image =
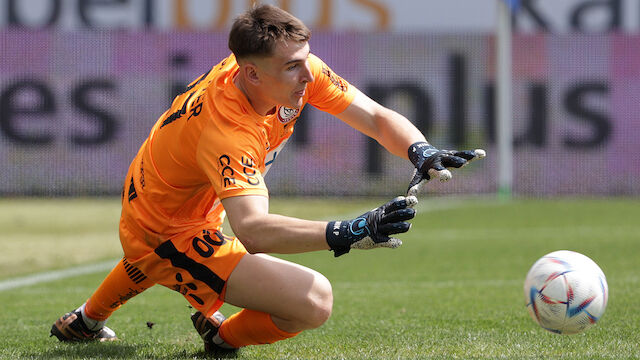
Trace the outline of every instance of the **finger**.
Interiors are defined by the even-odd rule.
[[[442,182],[448,181],[448,180],[452,178],[452,175],[450,171],[446,169],[442,170],[437,170],[434,168],[432,168],[428,170],[428,172],[430,177],[437,178]]]
[[[445,170],[447,168],[442,164],[440,159],[438,159],[431,164],[430,165],[430,169],[434,169],[437,171]]]
[[[409,185],[407,193],[408,196],[416,196],[420,189],[422,185],[423,179],[424,182],[429,181],[433,176],[441,180],[439,181],[445,181],[449,179],[442,179],[440,174],[441,170],[446,172],[442,175],[445,176],[448,171],[438,160],[433,163],[429,169],[425,172],[418,170],[419,169],[414,170],[414,175]],[[436,171],[435,174],[432,170]]]
[[[463,158],[468,161],[474,159],[476,156],[475,152],[471,150],[466,150],[462,151],[457,151],[452,154],[454,155]]]
[[[384,205],[383,204],[384,213],[390,213],[399,209],[403,209],[407,207],[407,203],[404,196],[398,196],[389,202]]]
[[[410,208],[417,204],[417,198],[414,196],[410,196],[406,197],[402,196],[398,196],[391,201],[384,205],[384,212],[389,213],[401,209]]]
[[[389,223],[381,225],[378,228],[378,233],[380,234],[389,235],[393,234],[404,233],[408,231],[411,227],[411,224],[407,222],[395,222],[393,223]]]
[[[380,222],[384,224],[388,223],[392,223],[409,220],[415,217],[415,210],[411,208],[404,208],[389,212],[384,214]]]
[[[443,165],[447,168],[459,168],[463,166],[467,163],[467,160],[461,157],[453,155],[446,155],[448,156],[443,157],[441,161]]]
[[[414,173],[413,177],[409,184],[407,192],[408,197],[416,197],[416,196],[420,189],[425,179],[422,172],[421,172],[416,169]]]
[[[418,204],[418,200],[416,196],[406,196],[405,199],[408,208],[412,208],[416,205]]]
[[[407,191],[407,197],[416,197],[423,185],[426,181],[422,181],[417,184],[413,186],[410,186]]]
[[[454,155],[457,156],[461,157],[469,161],[472,161],[477,159],[481,159],[485,157],[486,157],[486,151],[482,149],[477,149],[473,150],[468,150],[455,152]]]
[[[402,241],[400,239],[394,238],[389,238],[388,240],[384,242],[380,242],[375,244],[375,247],[383,247],[390,248],[394,249],[399,247],[402,245]]]
[[[429,180],[428,176],[417,169],[414,169],[414,173],[412,178],[409,184],[409,187],[415,186],[423,180],[425,180],[425,175],[427,176],[426,180]]]

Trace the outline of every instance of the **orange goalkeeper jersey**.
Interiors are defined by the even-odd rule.
[[[261,116],[256,113],[245,96],[234,84],[233,80],[239,69],[235,58],[232,54],[189,85],[186,90],[175,98],[170,108],[159,118],[130,166],[124,186],[122,221],[139,229],[145,244],[137,244],[151,250],[176,234],[202,226],[220,226],[225,215],[220,199],[243,195],[269,195],[263,177],[291,135],[301,110],[278,106],[273,115]],[[315,81],[308,83],[302,106],[308,103],[327,113],[337,114],[346,109],[353,99],[355,92],[353,87],[334,73],[316,56],[310,55],[308,61]]]

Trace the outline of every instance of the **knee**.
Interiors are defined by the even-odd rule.
[[[318,273],[315,277],[311,288],[307,295],[306,301],[307,305],[307,309],[305,318],[306,328],[317,328],[324,324],[329,318],[332,312],[333,300],[332,288],[330,283],[326,277]]]

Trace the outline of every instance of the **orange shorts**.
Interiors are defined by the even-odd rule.
[[[247,252],[243,245],[237,238],[224,235],[215,227],[183,232],[162,243],[157,247],[144,255],[133,259],[127,256],[128,244],[145,241],[134,234],[140,231],[132,231],[131,226],[121,220],[120,225],[120,236],[125,252],[125,256],[130,264],[136,267],[153,281],[180,293],[187,299],[192,306],[209,317],[223,305],[226,282],[234,268]]]

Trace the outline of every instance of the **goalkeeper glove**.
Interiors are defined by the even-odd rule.
[[[460,168],[472,160],[484,158],[486,154],[485,150],[480,149],[460,151],[444,150],[439,150],[425,142],[416,142],[409,147],[408,152],[409,158],[415,167],[413,177],[408,187],[408,196],[416,196],[423,182],[428,181],[433,177],[437,178],[441,181],[447,181],[452,177],[451,172],[446,168]]]
[[[348,253],[352,249],[371,249],[379,247],[397,248],[402,244],[401,240],[388,236],[394,234],[407,232],[411,224],[405,221],[415,217],[415,211],[412,207],[417,203],[417,198],[413,196],[404,197],[400,196],[389,202],[354,219],[346,221],[335,221],[329,222],[326,228],[326,240],[335,257]]]

